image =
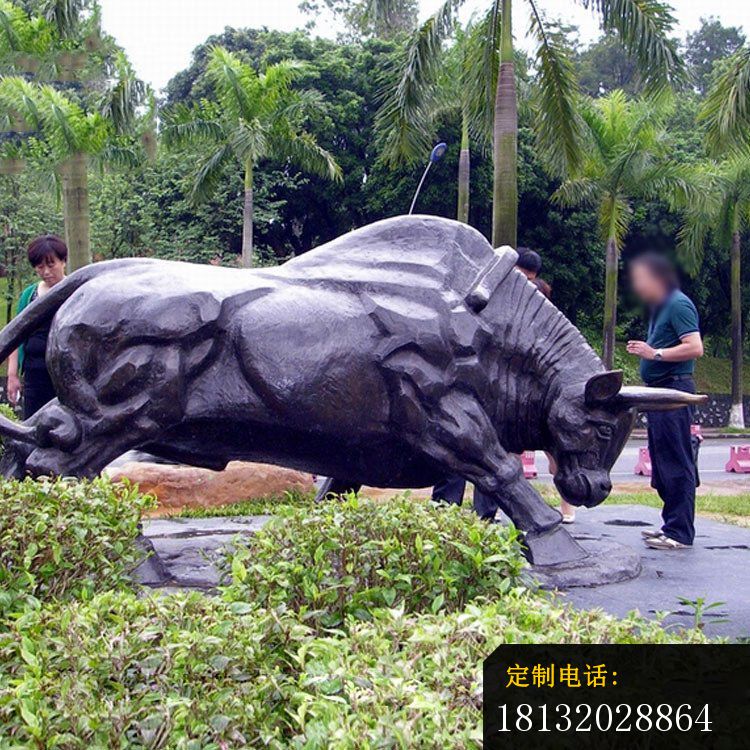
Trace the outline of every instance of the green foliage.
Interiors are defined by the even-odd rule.
[[[371,618],[373,607],[402,607],[408,612],[457,610],[478,596],[507,591],[516,582],[522,566],[516,534],[512,529],[485,524],[468,511],[453,507],[440,508],[402,496],[384,504],[351,496],[343,502],[326,502],[305,510],[284,512],[236,550],[230,565],[234,584],[225,593],[230,600],[253,602],[270,607],[285,606],[315,627],[341,626],[349,614],[363,620]]]
[[[21,607],[51,600],[90,597],[97,589],[121,587],[138,556],[133,544],[142,511],[153,506],[153,499],[124,484],[111,484],[103,479],[79,482],[61,479],[29,481],[3,481],[0,485],[0,616],[17,612]]]
[[[351,622],[349,632],[318,634],[289,612],[260,610],[253,605],[182,594],[138,597],[128,593],[105,593],[90,600],[27,611],[0,633],[0,735],[16,747],[59,746],[71,750],[112,747],[186,749],[256,746],[318,750],[395,747],[475,747],[481,736],[481,662],[500,643],[636,643],[705,642],[700,631],[671,632],[633,615],[619,621],[598,611],[579,612],[549,597],[511,587],[494,603],[477,603],[450,614],[407,615],[399,608],[378,611],[371,622]]]
[[[641,87],[636,61],[628,54],[619,38],[614,33],[608,33],[577,54],[580,88],[588,95],[594,97],[602,96],[617,90],[622,90],[631,95],[638,93]]]
[[[225,505],[201,508],[185,508],[181,510],[179,517],[199,518],[249,515],[257,515],[271,513],[278,513],[283,509],[294,508],[312,510],[315,506],[315,492],[303,493],[296,490],[283,492],[283,495],[258,497]]]
[[[474,747],[481,737],[481,661],[500,643],[633,643],[706,642],[701,630],[671,631],[633,614],[619,621],[599,611],[577,611],[549,595],[523,588],[517,578],[523,564],[514,532],[479,522],[468,510],[440,509],[404,498],[382,503],[353,499],[285,512],[230,561],[235,578],[222,599],[183,593],[137,594],[122,586],[133,557],[131,546],[139,514],[150,502],[126,487],[103,482],[28,481],[3,485],[0,501],[0,579],[3,608],[14,614],[0,625],[0,737],[12,747],[193,749],[250,746],[315,750],[396,747]]]

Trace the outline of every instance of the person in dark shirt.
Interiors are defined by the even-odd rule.
[[[50,323],[34,332],[18,349],[10,355],[8,362],[8,382],[7,389],[9,401],[15,406],[23,391],[23,419],[30,417],[56,396],[46,365],[46,350]],[[35,238],[30,244],[27,252],[29,261],[40,280],[30,285],[22,292],[17,309],[18,314],[40,296],[45,294],[64,278],[68,253],[67,247],[62,239],[55,235],[46,235]]]
[[[652,253],[644,253],[630,263],[630,276],[633,289],[650,310],[650,319],[646,341],[632,340],[627,343],[627,352],[640,357],[640,375],[647,386],[673,388],[695,394],[694,372],[695,360],[704,353],[695,304],[680,290],[675,269],[665,257]],[[691,438],[692,408],[647,412],[648,445],[652,466],[651,484],[657,491],[664,504],[662,515],[663,525],[661,529],[642,532],[646,544],[652,548],[662,550],[682,549],[691,546],[694,540],[695,490],[698,478]]]

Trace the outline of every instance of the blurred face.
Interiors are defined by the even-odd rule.
[[[65,277],[65,270],[66,266],[64,261],[60,260],[53,252],[44,257],[42,261],[33,268],[41,280],[46,283],[48,287],[52,287]]]
[[[526,269],[522,268],[518,265],[517,268],[522,273],[530,280],[531,280],[537,277],[537,273],[533,271]]]
[[[668,291],[666,286],[662,280],[656,276],[646,264],[635,262],[631,265],[630,272],[630,279],[633,290],[642,301],[649,305],[657,305],[663,302],[667,295]]]

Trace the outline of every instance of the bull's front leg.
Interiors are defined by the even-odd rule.
[[[493,475],[486,475],[471,478],[476,486],[500,507],[518,529],[522,531],[529,561],[537,565],[560,564],[582,559],[588,554],[562,526],[560,513],[545,502],[530,482],[525,479],[521,462],[516,455],[506,453],[502,459],[498,453],[495,461],[503,467]]]
[[[562,517],[558,511],[548,506],[529,482],[524,478],[521,461],[516,455],[508,453],[500,444],[496,430],[482,405],[471,393],[454,389],[443,396],[431,414],[427,430],[418,437],[421,450],[446,467],[448,472],[462,476],[472,482],[500,508],[523,533],[529,561],[539,565],[558,564],[583,559],[587,554],[561,525]]]

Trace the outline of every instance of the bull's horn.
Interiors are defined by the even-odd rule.
[[[692,405],[696,406],[707,402],[708,396],[701,394],[693,394],[669,388],[657,388],[633,386],[623,386],[617,396],[615,402],[619,405],[644,411],[651,411],[670,410]]]
[[[20,423],[15,422],[1,415],[0,416],[0,436],[25,443],[36,444],[35,435],[36,431],[33,427]]]

